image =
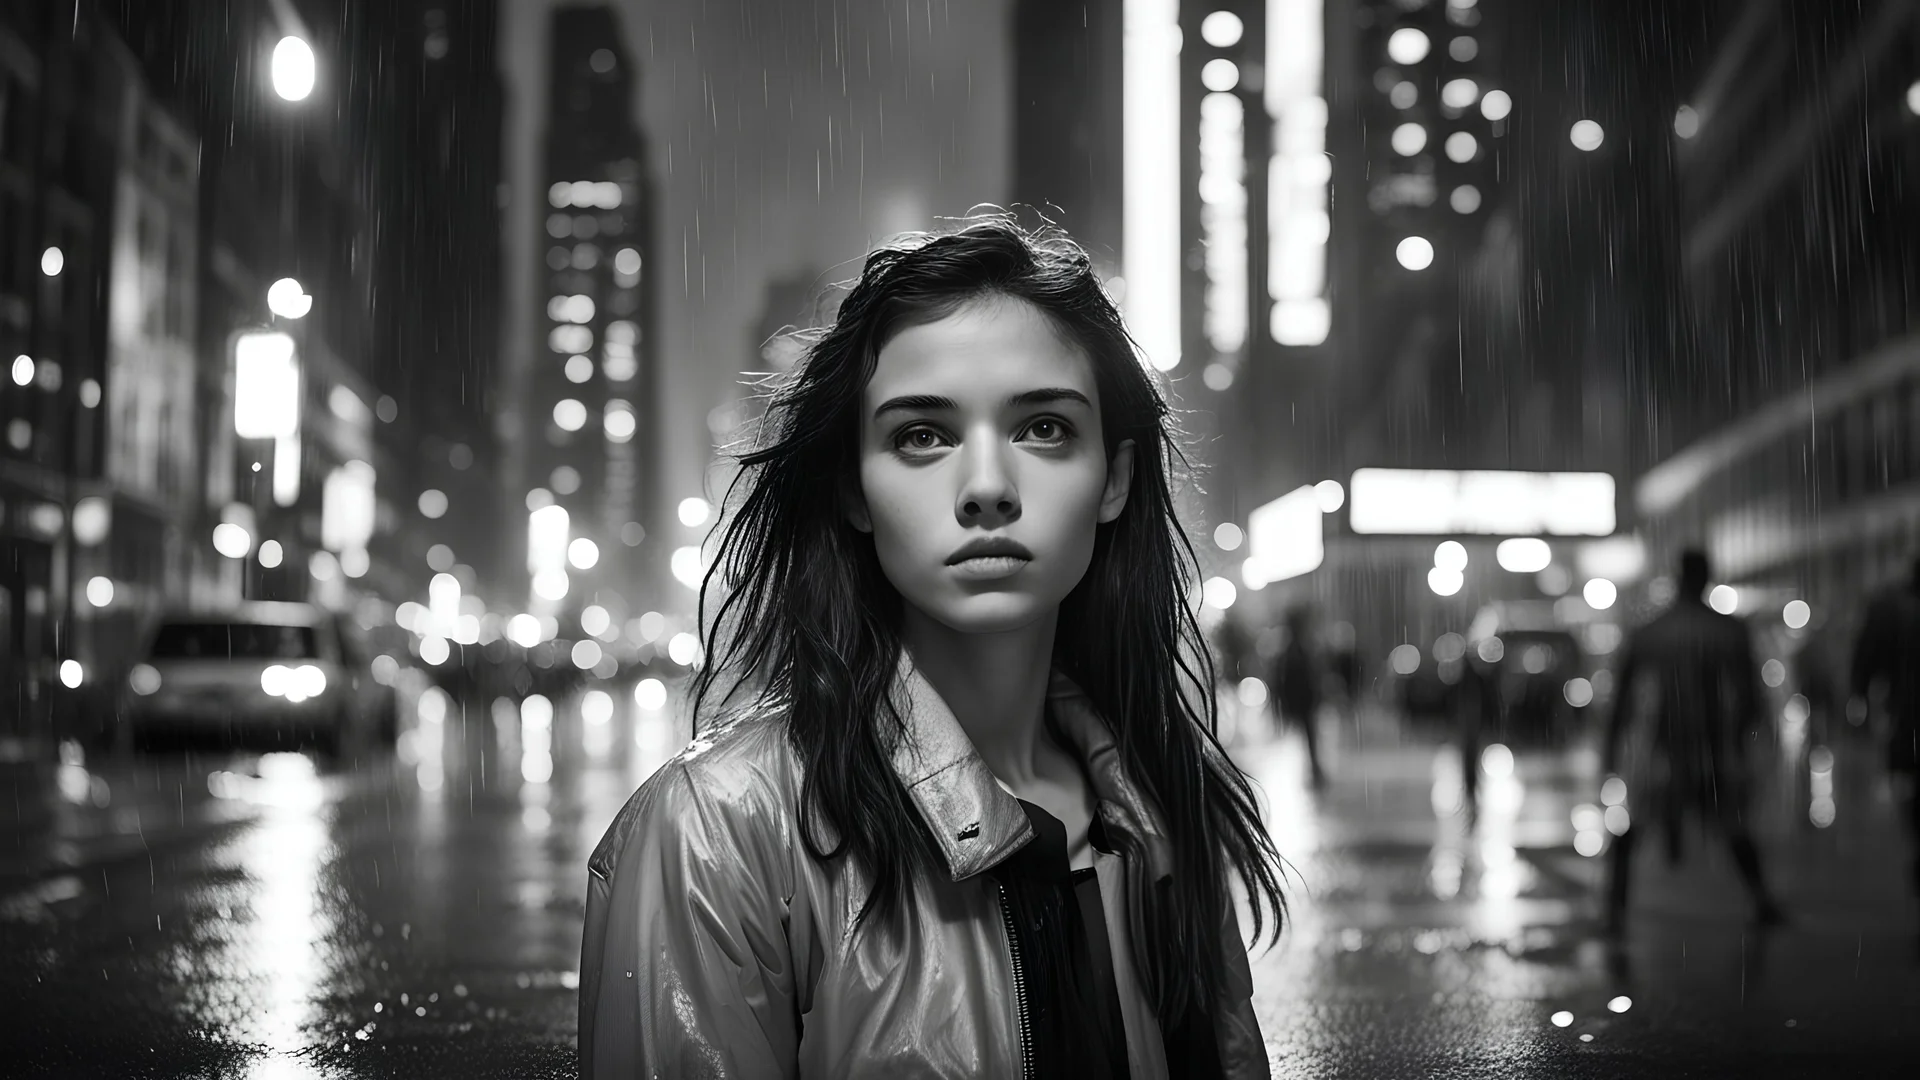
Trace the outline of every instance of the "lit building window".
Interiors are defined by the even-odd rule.
[[[1204,267],[1206,278],[1203,321],[1209,346],[1217,354],[1236,354],[1244,346],[1249,318],[1247,310],[1248,245],[1244,167],[1244,106],[1237,95],[1217,91],[1202,98],[1200,125],[1200,170],[1201,224],[1206,240]]]
[[[1312,346],[1324,343],[1332,326],[1327,291],[1327,247],[1330,239],[1329,186],[1332,168],[1326,156],[1327,105],[1320,92],[1324,60],[1322,4],[1315,0],[1267,0],[1265,107],[1275,126],[1275,149],[1268,166],[1268,294],[1273,303],[1268,333],[1278,345]],[[1408,108],[1418,97],[1410,82],[1404,94],[1394,87],[1396,106],[1404,96]],[[1421,57],[1399,62],[1414,63],[1425,55],[1426,39],[1418,30]]]
[[[623,346],[610,343],[604,349],[603,372],[608,380],[614,382],[624,382],[636,377],[638,369],[638,361],[631,346]]]
[[[1413,27],[1403,27],[1394,31],[1388,39],[1387,52],[1390,59],[1396,63],[1406,65],[1418,64],[1428,56],[1430,49],[1430,41],[1425,32]]]
[[[556,425],[563,430],[571,432],[579,431],[586,423],[586,407],[579,400],[568,398],[556,403],[553,410],[553,418]]]
[[[569,323],[553,327],[549,334],[549,346],[553,352],[561,354],[581,354],[592,350],[593,338],[592,330],[585,326]]]
[[[630,406],[625,401],[609,401],[605,408],[603,426],[606,439],[614,443],[625,443],[631,440],[636,430],[636,418]]]

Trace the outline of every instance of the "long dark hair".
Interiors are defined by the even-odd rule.
[[[943,234],[919,234],[871,253],[834,321],[772,392],[752,446],[739,454],[714,562],[701,585],[700,614],[708,660],[693,683],[695,717],[724,671],[731,682],[722,703],[748,685],[760,705],[777,708],[805,771],[799,814],[804,845],[816,861],[854,857],[875,882],[855,927],[876,911],[884,921],[908,901],[911,874],[945,870],[926,828],[892,768],[890,750],[906,729],[891,693],[901,652],[902,599],[883,574],[870,537],[847,523],[847,495],[857,489],[859,407],[880,350],[898,331],[945,317],[970,301],[994,296],[1022,300],[1044,313],[1093,361],[1108,459],[1124,439],[1135,442],[1132,488],[1117,520],[1099,525],[1090,568],[1060,606],[1053,664],[1079,685],[1113,732],[1125,770],[1153,797],[1169,831],[1175,866],[1170,887],[1133,895],[1132,937],[1156,1011],[1166,1024],[1219,1000],[1226,970],[1220,931],[1232,903],[1227,870],[1235,871],[1253,899],[1256,941],[1268,908],[1276,941],[1285,911],[1278,854],[1261,822],[1251,786],[1217,741],[1213,662],[1187,597],[1198,574],[1197,558],[1175,515],[1171,467],[1185,459],[1175,442],[1170,411],[1083,249],[1051,226],[1025,230],[1009,214],[993,214]],[[823,817],[840,839],[830,852],[815,842],[813,823]],[[706,615],[718,574],[727,592],[711,622]]]

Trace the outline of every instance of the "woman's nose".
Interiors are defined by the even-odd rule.
[[[957,515],[962,523],[991,526],[1008,523],[1020,516],[1020,501],[1011,471],[998,448],[966,449],[966,474],[958,496]]]

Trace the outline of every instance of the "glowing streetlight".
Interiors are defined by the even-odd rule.
[[[302,285],[294,278],[281,278],[269,287],[267,299],[270,310],[276,315],[290,319],[301,319],[310,312],[313,304],[313,297],[305,293]]]
[[[302,38],[292,36],[282,38],[274,49],[271,60],[271,78],[276,93],[287,101],[301,101],[309,96],[315,84],[316,62],[312,49]]]
[[[1396,259],[1405,269],[1417,271],[1423,270],[1432,264],[1434,257],[1434,249],[1430,241],[1418,236],[1411,236],[1400,241],[1396,248]]]

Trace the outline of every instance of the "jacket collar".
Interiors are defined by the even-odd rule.
[[[1017,799],[1002,788],[955,717],[903,648],[896,680],[907,736],[892,752],[893,766],[940,847],[953,880],[959,882],[993,867],[1030,841],[1036,833]],[[1062,731],[1079,755],[1097,798],[1102,825],[1144,856],[1150,882],[1171,875],[1171,851],[1156,806],[1125,772],[1111,732],[1077,685],[1056,669],[1049,679],[1048,702]]]

